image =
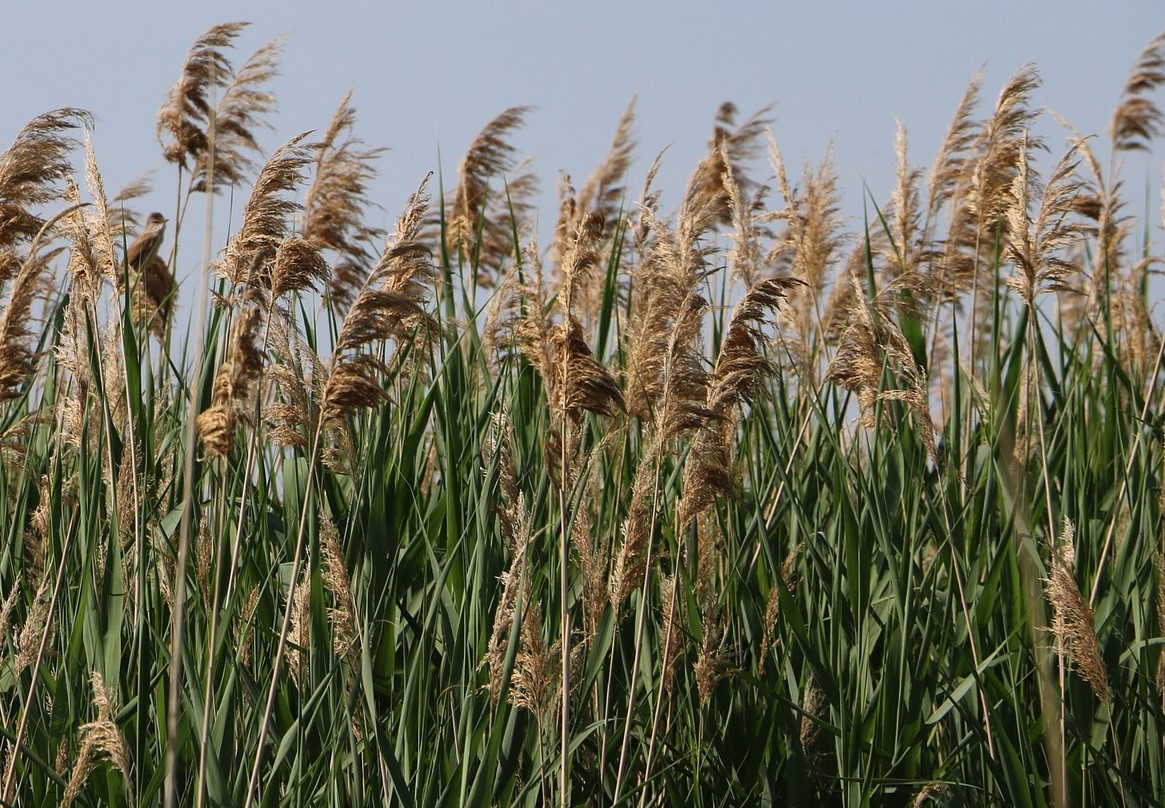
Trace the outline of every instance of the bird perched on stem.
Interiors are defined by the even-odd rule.
[[[131,271],[139,273],[143,272],[158,254],[164,239],[165,227],[168,221],[163,214],[155,211],[149,214],[144,231],[129,245],[125,255],[126,264]]]
[[[147,219],[145,229],[128,247],[125,254],[125,265],[129,272],[133,289],[133,304],[140,321],[148,322],[151,331],[161,339],[164,335],[172,306],[172,300],[176,289],[173,277],[165,261],[159,254],[163,243],[167,219],[160,212],[152,212]]]

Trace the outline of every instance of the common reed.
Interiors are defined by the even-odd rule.
[[[150,217],[142,183],[108,196],[82,111],[51,111],[22,129],[0,161],[0,796],[6,803],[531,805],[1162,804],[1162,626],[1162,344],[1152,305],[1157,249],[1127,202],[1122,154],[1157,144],[1161,37],[1151,42],[1121,90],[1108,141],[1065,127],[1066,147],[1047,134],[1035,67],[1022,66],[982,112],[983,75],[973,77],[928,171],[917,165],[903,125],[883,120],[896,162],[893,187],[857,221],[828,148],[791,172],[764,109],[743,120],[730,104],[714,111],[713,137],[671,211],[660,183],[675,167],[668,152],[639,166],[633,101],[617,120],[609,152],[576,191],[567,175],[551,216],[536,217],[533,168],[518,161],[517,132],[534,110],[515,106],[485,125],[445,188],[432,164],[387,233],[376,228],[378,147],[364,143],[351,92],[319,130],[260,154],[261,130],[277,120],[271,87],[282,42],[264,44],[236,71],[229,54],[251,31],[231,22],[197,38],[159,115],[161,187],[177,188],[176,209]],[[187,203],[199,191],[213,215],[229,185],[243,201],[232,229],[199,260],[176,252]],[[188,339],[179,313],[199,283],[214,288]]]

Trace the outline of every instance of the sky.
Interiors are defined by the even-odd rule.
[[[94,147],[109,193],[151,170],[155,192],[140,204],[142,209],[174,210],[175,170],[162,160],[154,119],[194,40],[214,23],[249,20],[231,55],[237,68],[254,49],[276,36],[286,36],[280,77],[272,84],[279,108],[259,140],[270,150],[302,130],[323,130],[349,87],[360,116],[355,134],[371,146],[387,146],[371,196],[384,209],[370,212],[370,224],[390,226],[425,173],[441,171],[451,187],[460,156],[482,126],[511,105],[536,106],[512,141],[520,154],[531,156],[548,203],[539,205],[542,219],[555,216],[554,194],[564,170],[578,187],[605,154],[622,111],[635,96],[638,146],[628,185],[637,194],[652,158],[667,147],[657,185],[664,190],[664,207],[676,204],[688,176],[704,152],[719,104],[732,100],[744,116],[772,103],[772,133],[792,170],[832,154],[853,227],[860,227],[864,199],[886,200],[894,180],[897,121],[909,132],[911,163],[929,167],[968,80],[984,68],[981,114],[986,114],[1007,78],[1025,63],[1035,64],[1044,82],[1033,100],[1071,121],[1104,154],[1108,122],[1137,54],[1165,27],[1165,4],[1158,0],[1101,3],[982,0],[972,3],[713,0],[589,0],[585,3],[520,0],[480,2],[336,2],[204,0],[195,3],[49,0],[5,4],[0,69],[8,79],[0,108],[0,144],[8,144],[25,121],[62,105],[81,107],[95,114]],[[1149,193],[1149,220],[1160,235],[1161,146],[1152,153],[1125,158],[1124,172],[1136,214],[1144,215],[1145,193]],[[1053,159],[1063,153],[1064,133],[1048,115],[1044,124]],[[179,279],[196,269],[199,250],[185,250]],[[756,178],[772,176],[762,163]]]

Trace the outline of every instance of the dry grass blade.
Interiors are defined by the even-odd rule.
[[[1160,135],[1165,120],[1160,109],[1147,95],[1165,82],[1165,32],[1161,32],[1149,43],[1139,56],[1127,80],[1119,103],[1113,114],[1109,129],[1115,151],[1148,150],[1152,139]]]
[[[381,148],[364,148],[361,141],[349,135],[357,121],[350,90],[341,101],[322,139],[315,146],[315,178],[304,196],[303,237],[320,249],[332,251],[336,256],[330,287],[333,300],[342,305],[349,305],[366,277],[372,259],[365,244],[384,235],[382,231],[366,226],[362,219],[362,210],[369,206],[368,185],[376,175],[373,163],[385,150]]]
[[[255,139],[255,130],[267,124],[261,119],[275,108],[275,96],[269,91],[260,88],[278,75],[277,62],[282,53],[282,39],[278,38],[260,47],[228,82],[214,114],[213,168],[216,193],[223,187],[238,185],[254,170],[255,163],[250,154],[258,154],[261,150]],[[206,191],[209,175],[211,151],[202,152],[195,157],[191,186],[192,191]]]
[[[249,23],[233,22],[213,26],[195,41],[183,66],[179,79],[170,89],[167,99],[158,113],[156,125],[158,137],[163,146],[163,154],[166,160],[186,168],[190,166],[189,161],[198,161],[209,149],[208,131],[213,113],[210,100],[211,92],[227,86],[233,75],[233,68],[224,51],[232,46],[235,39]]]

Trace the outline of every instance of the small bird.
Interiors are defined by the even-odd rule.
[[[160,254],[167,219],[160,212],[152,212],[147,219],[145,229],[126,250],[125,265],[130,270],[135,312],[159,339],[163,339],[169,321],[176,290],[175,282],[166,262]]]
[[[148,267],[158,255],[163,241],[167,220],[163,214],[155,211],[149,214],[144,230],[126,250],[125,258],[126,264],[131,271],[140,273]]]

